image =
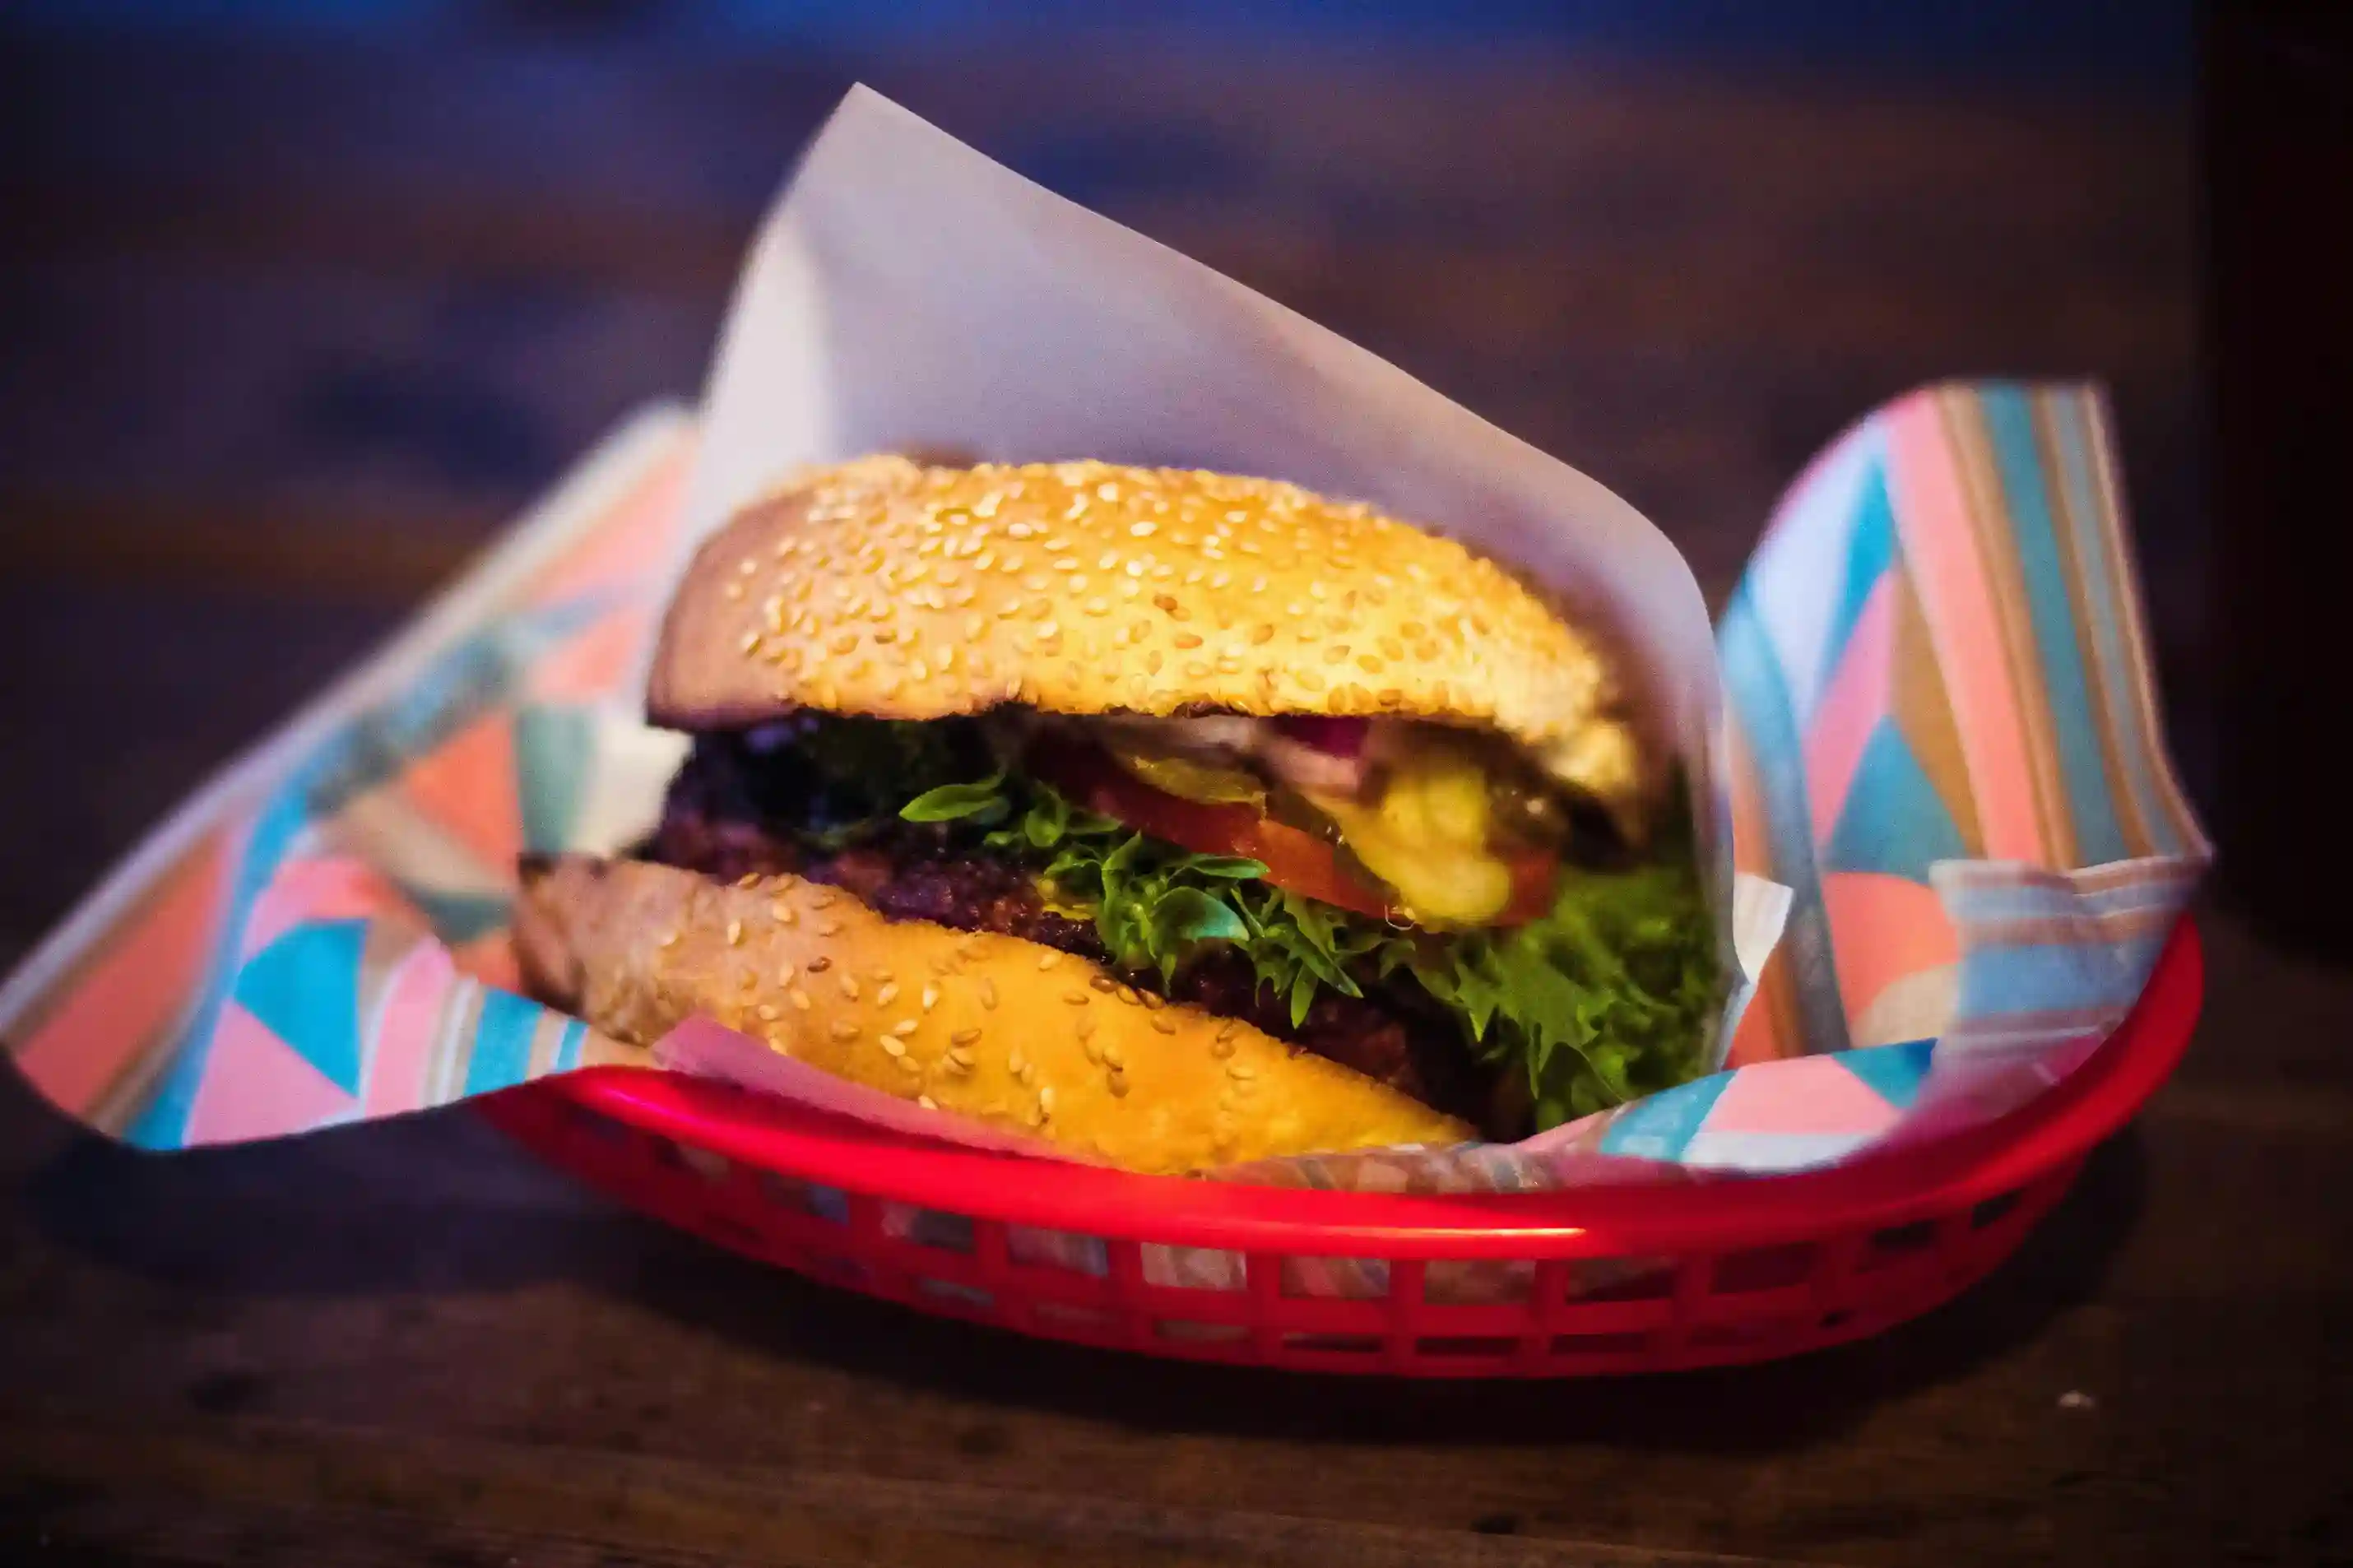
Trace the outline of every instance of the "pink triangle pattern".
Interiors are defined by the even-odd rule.
[[[396,1114],[424,1106],[429,1066],[442,1034],[442,1023],[459,978],[448,950],[437,942],[423,939],[399,962],[385,984],[381,1009],[363,1025],[374,1025],[367,1037],[372,1043],[364,1097],[365,1113],[371,1117]]]
[[[511,868],[522,843],[511,711],[501,705],[482,715],[410,765],[403,773],[399,785],[412,804],[449,833],[487,866]]]
[[[695,443],[682,439],[673,445],[610,510],[540,574],[528,592],[527,603],[540,606],[601,589],[636,589],[639,597],[647,582],[661,571],[680,516],[684,482]]]
[[[528,700],[548,703],[587,703],[619,691],[653,626],[649,605],[629,605],[607,613],[542,658],[530,672],[526,689]]]
[[[1846,644],[1842,647],[1804,739],[1806,782],[1816,843],[1829,842],[1871,738],[1889,709],[1893,684],[1895,578],[1883,574],[1871,590]]]
[[[290,859],[278,868],[254,904],[240,941],[240,961],[253,957],[294,926],[307,921],[377,918],[390,910],[406,911],[407,905],[399,891],[368,863],[344,855],[322,855]]]
[[[233,1001],[225,1002],[214,1029],[204,1071],[185,1134],[184,1146],[232,1142],[308,1131],[349,1121],[360,1106],[251,1014]]]
[[[1831,1054],[1756,1064],[1731,1075],[1708,1113],[1704,1126],[1711,1132],[1875,1135],[1895,1122],[1900,1113]]]
[[[1838,983],[1851,1029],[1889,985],[1908,976],[1955,963],[1958,958],[1958,939],[1939,896],[1933,889],[1894,875],[1873,872],[1832,872],[1824,874],[1821,891],[1838,958]]]

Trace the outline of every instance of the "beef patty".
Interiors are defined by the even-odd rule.
[[[790,816],[806,796],[769,774],[795,765],[790,751],[759,755],[735,737],[704,736],[670,787],[660,825],[638,856],[723,880],[789,872],[842,888],[889,919],[929,921],[953,929],[1008,934],[1103,963],[1109,958],[1092,923],[1050,910],[1030,868],[961,844],[954,824],[888,823],[851,846],[828,849],[808,843],[807,825]],[[1179,969],[1169,984],[1151,971],[1126,976],[1135,986],[1236,1019],[1382,1082],[1430,1106],[1489,1127],[1510,1116],[1466,1047],[1458,1025],[1410,982],[1357,976],[1366,994],[1349,998],[1324,988],[1296,1027],[1284,997],[1258,982],[1249,962],[1229,950],[1213,946]]]

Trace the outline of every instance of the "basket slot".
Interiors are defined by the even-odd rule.
[[[1521,1339],[1514,1359],[1514,1369],[1525,1373],[1541,1369],[1547,1357],[1553,1331],[1566,1309],[1569,1277],[1567,1260],[1549,1258],[1537,1263],[1534,1270],[1529,1300],[1522,1315]]]
[[[995,1293],[976,1286],[929,1277],[921,1277],[914,1280],[915,1291],[923,1298],[927,1308],[984,1321],[997,1321]]]
[[[1780,1347],[1790,1352],[1799,1349],[1811,1337],[1818,1324],[1810,1313],[1802,1316],[1760,1315],[1694,1326],[1686,1342],[1687,1351],[1694,1360],[1739,1359],[1723,1356],[1718,1352],[1751,1352]]]
[[[1666,1326],[1672,1321],[1675,1308],[1672,1300],[1663,1298],[1638,1300],[1568,1304],[1546,1325],[1557,1332],[1581,1335],[1650,1332]]]
[[[1521,1342],[1514,1336],[1424,1335],[1410,1342],[1410,1357],[1406,1364],[1424,1371],[1435,1371],[1461,1375],[1482,1375],[1501,1373],[1511,1370],[1518,1356]]]
[[[870,1194],[853,1193],[848,1195],[849,1245],[863,1266],[871,1291],[904,1300],[913,1298],[911,1273],[898,1255],[906,1250],[906,1244],[896,1242],[885,1229],[881,1202]]]
[[[1590,1302],[1670,1300],[1675,1286],[1677,1259],[1662,1255],[1568,1259],[1565,1261],[1566,1297],[1572,1300]]]
[[[2000,1225],[2019,1207],[2024,1195],[2023,1190],[2013,1190],[1985,1200],[1975,1205],[1970,1214],[1971,1228],[1981,1231]]]
[[[1159,1293],[1145,1282],[1141,1243],[1124,1239],[1108,1242],[1109,1294],[1115,1305],[1119,1329],[1124,1342],[1139,1345],[1149,1336],[1151,1320],[1145,1304],[1149,1296]]]
[[[1252,1332],[1252,1347],[1262,1360],[1271,1363],[1283,1361],[1282,1339],[1277,1330],[1283,1302],[1282,1291],[1282,1259],[1279,1255],[1255,1252],[1246,1256],[1246,1292],[1250,1307],[1250,1323]]]
[[[1178,1319],[1162,1319],[1153,1321],[1152,1336],[1155,1341],[1187,1347],[1187,1353],[1194,1353],[1194,1347],[1224,1348],[1236,1354],[1248,1354],[1250,1337],[1250,1326],[1245,1322],[1221,1322]]]
[[[1388,1359],[1394,1370],[1405,1371],[1416,1358],[1426,1314],[1433,1310],[1425,1301],[1426,1265],[1421,1258],[1392,1260],[1388,1268],[1389,1328],[1386,1346]]]
[[[997,1308],[998,1321],[1020,1331],[1036,1331],[1034,1321],[1036,1304],[1015,1274],[1017,1267],[1010,1258],[1005,1224],[997,1221],[978,1218],[974,1223],[972,1266],[974,1281],[989,1291]]]
[[[1383,1258],[1338,1256],[1291,1255],[1280,1259],[1281,1294],[1287,1299],[1328,1300],[1379,1300],[1389,1297],[1392,1263]]]
[[[1807,1241],[1727,1253],[1718,1258],[1711,1289],[1713,1295],[1720,1296],[1776,1291],[1804,1285],[1812,1277],[1818,1263],[1818,1247]]]
[[[1667,1321],[1660,1335],[1659,1346],[1662,1353],[1671,1356],[1678,1355],[1687,1343],[1711,1290],[1715,1258],[1703,1254],[1687,1257],[1677,1270]]]
[[[880,1205],[885,1229],[892,1237],[923,1247],[955,1253],[970,1254],[974,1248],[974,1221],[969,1215],[886,1201]]]
[[[1698,1342],[1698,1331],[1717,1331],[1727,1325],[1777,1318],[1811,1322],[1818,1317],[1814,1292],[1810,1284],[1778,1289],[1709,1295],[1694,1304],[1694,1343]]]
[[[1638,1371],[1651,1364],[1651,1335],[1641,1332],[1552,1335],[1548,1342],[1546,1370],[1586,1373]]]
[[[1871,1232],[1857,1268],[1864,1274],[1902,1266],[1934,1248],[1937,1239],[1937,1221],[1923,1219]]]
[[[1229,1250],[1145,1243],[1140,1247],[1144,1279],[1152,1289],[1240,1293],[1246,1289],[1246,1263],[1242,1255]]]

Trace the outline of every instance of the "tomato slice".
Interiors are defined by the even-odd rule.
[[[1079,805],[1191,851],[1252,858],[1268,866],[1266,880],[1290,892],[1350,911],[1387,920],[1403,921],[1407,913],[1390,902],[1387,891],[1353,873],[1325,840],[1243,805],[1214,805],[1186,800],[1146,784],[1092,747],[1056,742],[1041,745],[1029,758],[1031,767]],[[1539,851],[1511,858],[1513,896],[1494,923],[1513,926],[1535,919],[1550,910],[1558,872],[1557,858]]]

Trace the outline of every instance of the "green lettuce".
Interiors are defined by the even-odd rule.
[[[1293,895],[1262,880],[1268,868],[1255,860],[1188,852],[1082,809],[1042,784],[1000,773],[980,782],[936,786],[904,805],[900,815],[916,822],[965,821],[988,828],[982,844],[1035,868],[1056,904],[1089,917],[1119,968],[1159,973],[1165,984],[1208,943],[1229,944],[1249,962],[1261,987],[1273,987],[1297,1026],[1324,987],[1348,997],[1402,971],[1458,1017],[1471,1047],[1484,1060],[1524,1075],[1539,1130],[1685,1082],[1702,1071],[1722,992],[1715,936],[1686,834],[1662,845],[1659,859],[1625,870],[1568,869],[1549,913],[1518,928],[1442,936],[1414,932]]]

